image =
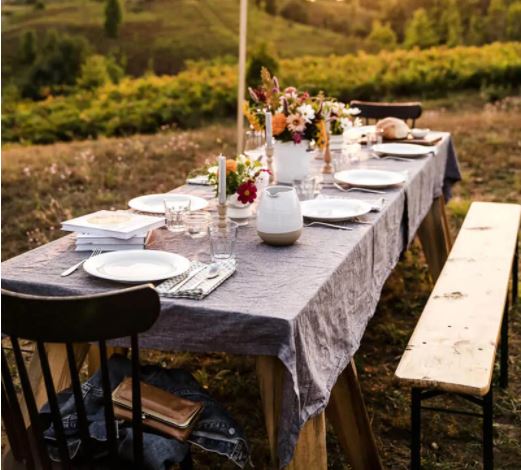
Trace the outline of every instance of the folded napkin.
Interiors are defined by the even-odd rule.
[[[172,298],[187,298],[197,300],[203,299],[218,287],[236,271],[236,261],[233,259],[220,262],[220,272],[214,279],[206,279],[208,265],[197,261],[192,262],[188,272],[178,276],[168,279],[157,286],[156,289],[160,296]],[[196,271],[197,273],[177,290],[176,286],[194,274]]]

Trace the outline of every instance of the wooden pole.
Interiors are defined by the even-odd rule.
[[[244,126],[243,110],[242,106],[245,94],[245,76],[246,56],[247,20],[247,4],[248,0],[241,0],[240,5],[240,25],[239,48],[239,59],[238,82],[237,105],[237,154],[240,154],[243,150]]]

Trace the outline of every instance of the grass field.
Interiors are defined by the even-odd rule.
[[[174,131],[159,135],[45,146],[24,147],[14,146],[4,150],[2,170],[2,259],[7,258],[59,236],[58,223],[66,217],[101,208],[123,207],[130,197],[151,191],[163,191],[180,184],[190,169],[221,150],[229,155],[233,146],[233,128],[228,124],[188,132]],[[392,375],[429,293],[431,286],[424,259],[415,244],[387,282],[377,312],[369,326],[356,359],[367,404],[382,455],[387,468],[408,469],[409,413],[407,391],[393,382]],[[512,98],[492,106],[468,95],[430,104],[418,125],[452,131],[464,179],[455,188],[448,212],[455,235],[471,200],[509,201],[521,203],[521,137],[518,124],[521,114],[521,100]],[[223,354],[200,355],[180,354],[173,356],[155,352],[147,354],[145,359],[170,367],[181,366],[188,368],[219,399],[226,404],[244,427],[253,446],[253,460],[257,469],[268,468],[268,452],[252,358],[236,357]],[[481,431],[479,419],[426,414],[423,441],[423,461],[425,469],[481,469]],[[495,389],[495,450],[496,468],[518,470],[521,459],[521,313],[519,306],[511,318],[510,386],[507,391]],[[232,469],[232,465],[215,456],[196,452],[196,469]],[[328,431],[329,469],[347,469],[333,433]]]
[[[24,7],[7,5],[2,7],[2,30],[3,60],[9,64],[16,55],[18,39],[23,32],[29,29],[41,32],[51,28],[86,36],[96,51],[104,53],[114,52],[126,55],[128,73],[141,75],[149,66],[152,58],[156,73],[174,73],[181,69],[186,59],[207,59],[225,55],[237,56],[239,20],[238,2],[231,0],[158,0],[128,4],[119,38],[115,40],[106,38],[103,29],[103,2],[91,0],[80,1],[64,0],[47,1],[45,10],[35,10],[30,6]],[[265,42],[273,45],[275,51],[282,57],[301,56],[305,50],[306,55],[344,54],[356,50],[357,40],[332,31],[290,22],[281,17],[273,17],[254,7],[251,1],[248,28],[249,47]]]

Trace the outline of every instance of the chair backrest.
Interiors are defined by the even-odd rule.
[[[370,120],[377,120],[389,117],[395,117],[406,121],[414,127],[416,119],[420,117],[422,113],[422,106],[420,102],[405,102],[401,103],[379,102],[371,102],[352,100],[349,106],[359,108],[361,112],[359,116],[360,117],[365,119],[366,124],[368,124]]]
[[[63,468],[71,468],[71,463],[68,451],[55,388],[44,343],[65,343],[66,354],[76,408],[81,441],[86,450],[85,455],[89,457],[89,435],[86,411],[82,396],[80,379],[72,343],[95,342],[99,343],[104,408],[109,456],[112,468],[118,468],[116,428],[111,396],[106,340],[129,337],[132,350],[133,434],[134,465],[138,468],[143,468],[143,437],[142,433],[138,335],[151,327],[159,315],[160,303],[158,295],[152,285],[144,285],[107,293],[74,297],[43,297],[15,293],[2,289],[2,334],[10,337],[16,366],[30,423],[34,446],[29,445],[31,440],[26,430],[21,403],[18,399],[6,356],[2,346],[2,418],[14,457],[25,462],[26,467],[50,469],[51,465],[44,442],[43,433],[35,397],[21,351],[19,339],[34,340],[39,358],[60,457]],[[34,456],[31,447],[35,447]]]

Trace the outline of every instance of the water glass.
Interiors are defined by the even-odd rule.
[[[376,129],[373,131],[368,133],[367,136],[367,144],[368,150],[372,150],[372,147],[377,144],[381,144],[383,141],[383,130],[381,129]]]
[[[200,211],[196,211],[185,214],[183,219],[185,227],[185,233],[189,236],[194,239],[201,238],[205,237],[208,233],[208,227],[211,221],[211,216],[208,212]]]
[[[190,211],[191,199],[187,197],[188,198],[180,198],[173,200],[164,200],[166,226],[169,231],[174,232],[184,232],[185,228],[184,220],[183,219],[186,213]]]
[[[208,230],[210,241],[210,245],[212,261],[217,262],[235,258],[234,252],[237,236],[238,224],[232,221],[227,221],[223,227],[219,221],[209,224]]]
[[[314,199],[316,191],[318,186],[318,182],[316,177],[307,177],[301,180],[293,180],[293,186],[297,193],[299,200],[303,201],[307,200]]]

